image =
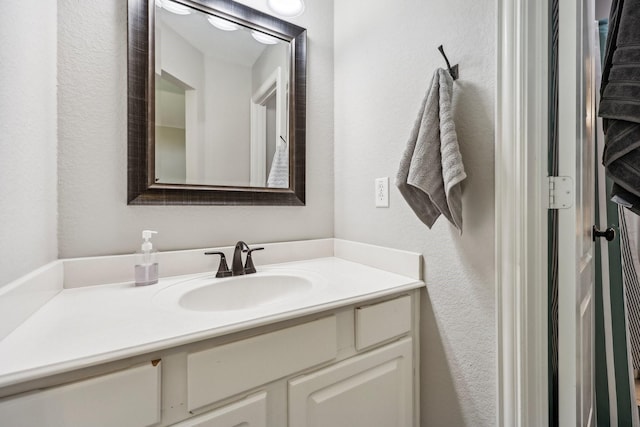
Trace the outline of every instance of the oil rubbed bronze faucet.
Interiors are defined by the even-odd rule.
[[[263,247],[255,248],[251,248],[243,241],[238,241],[235,246],[231,269],[230,270],[227,264],[225,255],[223,252],[217,251],[205,252],[205,255],[220,255],[220,262],[216,276],[218,278],[256,273],[256,269],[252,259],[252,252],[265,249]],[[242,251],[247,253],[245,262],[243,267],[242,260]]]
[[[235,247],[232,265],[232,276],[257,273],[252,259],[252,252],[258,250],[263,250],[263,247],[255,248],[251,248],[243,241],[238,241]],[[243,267],[242,260],[241,252],[246,252],[247,254],[244,266]]]
[[[256,273],[256,269],[253,262],[252,257],[252,252],[260,250],[264,250],[264,247],[259,247],[257,248],[252,248],[247,251],[247,254],[245,262],[245,274],[249,274]]]
[[[217,273],[215,277],[220,278],[232,276],[232,272],[227,265],[226,258],[224,253],[219,251],[212,251],[210,252],[205,252],[205,255],[220,255],[220,261]]]

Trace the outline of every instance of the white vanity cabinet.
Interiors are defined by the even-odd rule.
[[[180,426],[233,427],[237,426],[300,427],[409,427],[418,425],[418,333],[418,290],[321,314],[315,319],[244,339],[187,352],[185,356],[187,377],[185,404],[188,414],[196,416],[185,421]]]
[[[32,383],[15,395],[0,394],[0,420],[0,426],[99,426],[262,427],[409,427],[418,425],[418,319],[419,289],[414,289],[361,303],[351,304],[298,318],[292,316],[279,322],[199,341],[90,368],[99,371],[72,372]]]

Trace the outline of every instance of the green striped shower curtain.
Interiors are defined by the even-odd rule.
[[[612,181],[603,174],[603,169],[600,164],[604,145],[604,135],[602,131],[602,121],[598,117],[596,153],[596,224],[616,228],[616,238],[610,242],[600,238],[596,243],[595,314],[596,339],[595,344],[595,386],[597,427],[638,426],[638,413],[635,404],[635,394],[630,354],[625,287],[631,289],[637,281],[630,250],[629,235],[623,208],[609,200]],[[608,27],[607,20],[599,21],[599,35],[601,56],[602,60]],[[599,95],[600,66],[596,66],[597,93]]]

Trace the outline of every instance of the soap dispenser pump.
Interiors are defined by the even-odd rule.
[[[142,286],[154,284],[158,282],[158,270],[157,253],[153,250],[153,246],[150,240],[153,234],[157,234],[157,231],[145,230],[142,233],[143,242],[141,246],[141,251],[136,254],[135,277],[135,286]]]

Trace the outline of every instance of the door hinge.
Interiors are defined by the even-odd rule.
[[[567,209],[573,206],[574,190],[573,180],[571,177],[563,176],[548,176],[549,200],[549,204],[548,209]]]

